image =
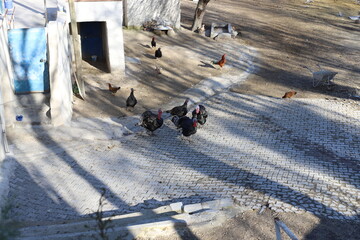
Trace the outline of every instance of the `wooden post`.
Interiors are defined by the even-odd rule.
[[[44,8],[45,12],[44,10],[45,23],[44,26],[46,27],[47,22],[48,20],[47,9],[46,0],[44,0]]]
[[[128,5],[127,0],[123,0],[123,25],[127,27],[128,27]]]
[[[74,0],[67,0],[69,1],[69,5],[71,24],[72,39],[73,45],[75,58],[76,72],[76,78],[75,78],[77,85],[79,89],[79,93],[82,98],[85,99],[85,89],[84,82],[82,78],[82,69],[81,65],[82,61],[80,51],[80,42],[78,32],[76,17],[76,14]]]

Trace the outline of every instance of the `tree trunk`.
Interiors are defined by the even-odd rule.
[[[196,31],[197,29],[201,28],[203,20],[203,18],[205,14],[207,4],[211,1],[209,0],[199,0],[196,8],[194,18],[192,27],[192,31]]]
[[[128,4],[127,0],[123,0],[123,25],[127,27],[128,27]]]

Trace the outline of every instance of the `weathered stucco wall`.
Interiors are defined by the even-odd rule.
[[[6,129],[6,125],[12,124],[10,117],[14,117],[12,118],[15,119],[13,108],[13,103],[14,95],[12,86],[11,82],[12,76],[12,71],[8,48],[7,39],[7,30],[6,21],[0,21],[0,87],[0,208],[2,208],[6,202],[6,199],[8,195],[9,187],[9,178],[8,176],[11,171],[9,167],[9,161],[5,161],[6,156],[5,153],[5,141],[6,136],[4,133]]]
[[[4,137],[3,131],[5,127],[5,123],[3,107],[2,102],[3,104],[1,91],[0,89],[0,166],[1,166],[3,161],[5,158],[5,150]]]
[[[14,101],[15,97],[13,85],[13,75],[12,66],[10,58],[8,46],[7,31],[7,26],[6,21],[0,21],[0,36],[0,69],[1,73],[0,78],[0,90],[2,94],[2,107],[4,108],[4,112],[5,116],[3,116],[5,120],[7,126],[11,126],[15,121],[14,108]]]
[[[50,87],[51,97],[50,101],[51,113],[51,121],[54,126],[57,126],[65,124],[70,125],[72,114],[72,102],[73,98],[71,76],[71,50],[69,42],[70,37],[69,34],[68,25],[65,19],[61,21],[50,21],[47,26],[48,32],[49,59]]]
[[[128,26],[141,26],[148,21],[155,20],[160,23],[172,26],[174,28],[180,28],[180,16],[181,12],[180,5],[180,0],[127,0],[128,4]]]
[[[75,2],[76,16],[77,22],[106,22],[107,42],[108,50],[105,54],[109,57],[110,71],[113,72],[124,72],[125,68],[124,46],[123,35],[123,5],[122,1],[105,1],[103,2]],[[69,9],[67,4],[66,8],[66,12],[69,13]],[[68,19],[70,22],[70,16],[68,13]]]

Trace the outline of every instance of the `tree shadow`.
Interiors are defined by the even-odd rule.
[[[343,221],[324,218],[320,218],[320,223],[306,235],[303,239],[306,240],[313,240],[311,239],[322,240],[334,239],[341,240],[357,240],[360,235],[360,228],[358,222],[351,222],[344,220]],[[360,215],[357,215],[356,219],[360,219]]]
[[[278,120],[271,117],[266,117],[267,113],[273,111],[280,112],[280,109],[267,107],[264,111],[249,105],[249,108],[243,109],[244,115],[256,111],[255,115],[259,114],[263,116],[257,119],[252,117],[243,124],[236,122],[234,118],[227,120],[223,119],[221,129],[229,135],[242,129],[249,129],[244,131],[241,137],[279,154],[290,154],[283,150],[281,145],[286,145],[285,149],[292,149],[299,156],[292,160],[290,155],[289,164],[298,166],[298,170],[291,170],[276,160],[272,161],[267,156],[262,156],[260,161],[249,166],[253,166],[253,170],[257,169],[256,164],[275,172],[284,171],[290,175],[294,174],[294,181],[289,179],[285,182],[278,182],[251,170],[241,156],[251,159],[258,157],[255,152],[250,155],[235,148],[212,141],[210,137],[221,133],[201,133],[188,144],[175,139],[177,131],[167,128],[160,130],[159,135],[162,131],[164,137],[167,136],[166,140],[160,139],[153,141],[137,138],[129,144],[135,148],[144,150],[143,144],[153,150],[155,155],[166,155],[166,161],[175,161],[183,166],[211,179],[216,179],[224,183],[238,186],[241,190],[235,194],[241,198],[245,197],[249,190],[259,192],[269,197],[274,198],[288,204],[307,211],[311,211],[320,216],[324,214],[336,217],[347,217],[337,210],[310,196],[304,192],[308,190],[297,187],[297,178],[300,182],[317,177],[305,169],[320,169],[321,175],[347,182],[356,188],[360,188],[359,177],[357,173],[360,169],[355,158],[340,154],[334,150],[336,143],[341,137],[331,144],[320,144],[316,142],[316,135],[307,137],[303,134],[298,135],[300,130],[294,131],[294,121],[284,126],[277,124]],[[257,127],[258,131],[273,135],[274,141],[268,142],[258,138],[258,134],[246,127],[247,121]],[[219,149],[220,153],[229,153],[226,158],[217,155],[216,159],[213,153],[207,153],[209,149]],[[209,111],[215,107],[220,111],[225,112],[223,104],[234,106],[235,102],[228,100],[221,105],[213,106]],[[323,118],[316,114],[306,109],[306,104],[303,108],[309,119]],[[176,151],[169,151],[169,146],[163,142],[165,141],[182,150],[178,156]],[[332,191],[319,191],[327,198],[331,198],[335,192]],[[354,178],[350,179],[344,177],[340,169],[347,169],[348,174]],[[263,104],[266,100],[259,99],[254,105]],[[315,181],[320,186],[326,186],[325,181]],[[353,205],[350,202],[340,199],[341,204]],[[334,127],[330,132],[339,132],[344,131]],[[228,111],[227,116],[237,114]],[[200,144],[207,139],[207,145]],[[232,154],[237,151],[238,158]],[[231,141],[224,138],[225,142]],[[350,133],[344,132],[345,136]],[[326,135],[325,139],[331,137]],[[335,184],[333,188],[338,189]],[[350,219],[358,218],[355,216]],[[217,123],[219,120],[214,119]],[[162,161],[157,163],[162,164]]]

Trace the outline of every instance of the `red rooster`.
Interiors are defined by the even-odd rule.
[[[221,60],[217,61],[212,61],[212,63],[220,66],[220,68],[221,70],[224,65],[225,65],[226,61],[226,54],[224,54],[221,58]]]
[[[114,96],[115,94],[118,90],[120,90],[121,87],[117,87],[113,86],[109,83],[108,84],[108,88],[110,92],[111,92]]]
[[[284,96],[281,98],[290,98],[296,95],[298,93],[295,91],[288,91],[290,92],[286,92]]]

